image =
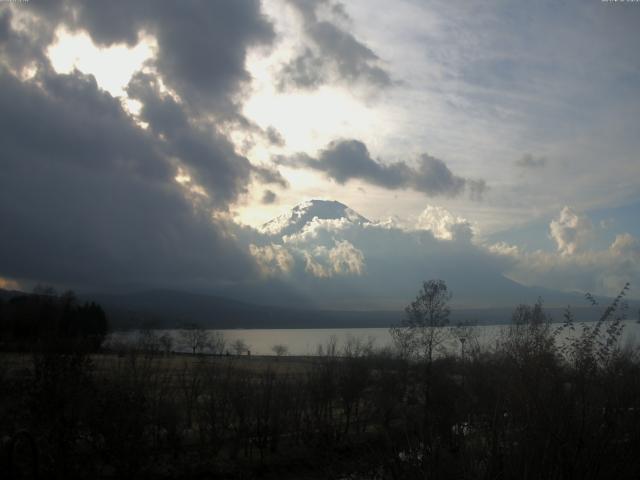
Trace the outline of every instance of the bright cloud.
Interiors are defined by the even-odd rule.
[[[438,206],[428,205],[418,218],[416,228],[430,230],[437,239],[452,240],[461,234],[466,233],[469,237],[471,234],[471,226],[468,220],[454,215],[450,212],[442,207]]]
[[[291,271],[295,264],[294,256],[282,245],[273,244],[262,246],[257,246],[252,243],[249,247],[251,253],[258,263],[264,275],[272,275],[285,274]]]
[[[145,37],[135,45],[131,47],[123,44],[102,48],[95,45],[89,35],[84,32],[72,33],[61,27],[56,33],[56,41],[48,47],[47,53],[54,69],[59,73],[69,74],[75,69],[87,74],[94,75],[99,86],[114,96],[126,96],[125,89],[134,73],[141,69],[146,61],[152,58],[157,47],[153,38]]]
[[[314,248],[310,251],[306,250],[302,250],[306,263],[305,270],[315,277],[324,278],[329,278],[335,275],[362,275],[365,265],[363,252],[355,248],[350,242],[346,241],[336,241],[333,248],[328,248],[321,245]]]
[[[565,206],[560,213],[559,217],[551,221],[549,226],[551,238],[556,242],[558,252],[564,255],[573,255],[579,248],[585,244],[592,232],[593,228],[592,223],[584,216],[578,215],[570,208]]]
[[[640,240],[629,233],[618,234],[606,249],[594,249],[590,247],[589,241],[594,235],[592,224],[588,217],[575,213],[566,206],[551,223],[552,237],[557,245],[557,252],[539,250],[529,251],[501,242],[488,246],[488,250],[497,255],[507,258],[512,262],[506,271],[509,277],[525,285],[543,285],[549,288],[587,292],[602,295],[615,296],[626,283],[630,282],[632,286],[631,296],[636,297],[633,286],[640,284]]]

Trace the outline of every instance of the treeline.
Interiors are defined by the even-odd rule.
[[[60,294],[49,288],[37,287],[32,294],[17,295],[6,300],[0,299],[0,349],[7,351],[31,351],[41,348],[68,349],[83,347],[92,350],[98,350],[108,331],[108,320],[102,308],[94,303],[79,303],[74,293],[70,291]]]
[[[372,479],[584,479],[639,478],[640,458],[640,360],[637,349],[623,347],[619,342],[624,316],[623,294],[606,310],[598,322],[578,326],[569,310],[562,325],[550,323],[541,304],[517,307],[512,321],[493,348],[482,349],[469,329],[461,327],[448,330],[464,346],[457,355],[437,353],[444,330],[431,328],[447,319],[446,290],[425,284],[425,297],[434,292],[442,302],[413,303],[406,323],[398,327],[398,350],[381,352],[354,338],[342,346],[332,342],[323,346],[319,356],[300,363],[282,356],[267,364],[246,357],[172,356],[153,350],[102,356],[97,360],[83,354],[40,353],[33,356],[29,373],[4,370],[0,376],[2,396],[0,435],[12,439],[5,447],[12,471],[31,474],[37,451],[39,475],[48,478],[245,478]],[[428,305],[427,315],[419,316],[421,305]]]

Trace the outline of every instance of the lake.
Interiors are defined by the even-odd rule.
[[[253,355],[274,355],[272,348],[276,345],[286,345],[289,355],[317,355],[320,344],[326,351],[326,346],[333,341],[337,346],[337,350],[341,351],[348,343],[370,343],[377,349],[392,345],[391,337],[388,328],[364,328],[342,329],[331,328],[329,329],[245,329],[211,330],[211,332],[220,332],[224,335],[227,345],[239,339],[245,342]],[[490,347],[494,345],[507,325],[485,325],[472,327],[472,335],[481,347]],[[635,344],[640,335],[640,324],[632,320],[623,321],[624,327],[620,341],[622,345]],[[134,345],[140,337],[140,331],[117,331],[110,334],[107,339],[107,345],[121,343]],[[189,348],[181,343],[180,329],[172,330],[153,330],[155,334],[159,336],[165,333],[169,334],[174,340],[173,350],[180,352],[188,352]],[[451,338],[446,344],[446,348],[451,351],[459,351],[460,343],[455,338]],[[562,341],[567,338],[567,331],[557,337]],[[580,332],[580,323],[575,324],[576,332]],[[553,330],[561,324],[552,324]]]

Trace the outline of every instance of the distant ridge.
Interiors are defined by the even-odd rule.
[[[86,298],[93,300],[104,306],[113,319],[117,328],[135,328],[147,323],[157,328],[175,328],[188,323],[196,323],[209,328],[336,328],[385,327],[391,325],[399,319],[402,312],[388,311],[336,311],[256,305],[219,296],[168,290],[152,290],[137,293],[119,294],[103,294],[87,295]]]
[[[254,329],[297,328],[386,328],[400,321],[405,313],[401,310],[383,311],[343,311],[285,308],[250,304],[218,296],[167,290],[150,290],[141,292],[124,294],[96,294],[79,296],[79,301],[95,301],[106,309],[112,329],[134,329],[143,327],[160,328],[178,328],[189,323],[196,323],[207,328],[225,329],[246,328]],[[513,307],[498,308],[452,309],[450,321],[451,326],[465,322],[481,325],[490,324],[504,324],[510,321]],[[577,321],[592,321],[597,319],[600,309],[587,307],[572,308]],[[0,297],[5,301],[12,297],[29,293],[0,289]],[[555,321],[562,321],[563,308],[545,308]]]

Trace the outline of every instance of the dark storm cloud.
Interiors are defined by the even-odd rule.
[[[455,196],[459,194],[465,186],[466,182],[464,178],[454,175],[443,161],[428,155],[422,154],[418,162],[418,167],[415,171],[415,177],[413,174],[412,184],[413,188],[429,195],[440,195]]]
[[[349,81],[354,81],[358,79],[362,79],[377,86],[388,86],[391,82],[388,73],[374,64],[379,60],[373,51],[363,44],[356,40],[354,36],[329,22],[321,21],[310,26],[309,35],[318,46],[323,55],[333,59],[341,77]]]
[[[240,92],[249,75],[245,68],[246,49],[251,46],[269,44],[274,38],[273,28],[261,11],[259,0],[243,0],[223,1],[192,0],[184,2],[169,0],[138,0],[134,2],[122,0],[111,0],[106,2],[79,2],[74,4],[76,26],[87,30],[96,44],[107,45],[124,42],[131,44],[137,43],[140,32],[144,31],[154,36],[158,44],[158,54],[155,65],[166,84],[175,90],[192,109],[215,108],[219,114],[236,112],[234,95]]]
[[[24,67],[33,62],[40,64],[48,62],[45,57],[45,47],[53,41],[55,25],[33,16],[26,16],[21,19],[25,28],[18,32],[12,29],[12,22],[15,16],[13,9],[0,3],[0,62],[18,72]]]
[[[303,53],[297,56],[285,64],[281,69],[278,81],[278,90],[284,91],[291,87],[306,89],[314,89],[320,86],[327,81],[328,81],[325,62],[319,57],[314,54],[313,51],[307,48]]]
[[[174,171],[149,136],[131,123],[114,99],[97,89],[94,79],[77,74],[66,76],[49,75],[40,77],[42,89],[32,84],[23,84],[10,75],[0,75],[0,141],[3,159],[0,174],[0,216],[3,220],[3,240],[0,252],[0,273],[4,276],[88,287],[195,284],[242,277],[252,271],[252,263],[240,250],[227,239],[221,226],[214,223],[206,212],[194,208],[173,179]]]
[[[280,73],[279,88],[285,91],[288,87],[313,89],[325,83],[336,80],[350,83],[363,82],[378,87],[386,87],[392,83],[388,72],[379,66],[379,58],[370,48],[355,38],[352,34],[333,22],[318,18],[318,8],[327,7],[332,14],[343,20],[349,20],[341,4],[324,1],[312,2],[305,0],[290,0],[289,2],[302,17],[304,35],[308,44],[301,53],[284,65]]]
[[[218,132],[214,124],[204,120],[194,121],[189,118],[183,106],[170,96],[161,94],[155,79],[148,74],[137,74],[130,83],[127,91],[131,97],[140,100],[142,104],[141,119],[148,123],[151,130],[157,137],[159,146],[165,150],[168,155],[179,160],[181,166],[185,168],[196,183],[204,188],[215,206],[223,206],[234,200],[240,193],[245,193],[252,167],[247,159],[237,154],[229,140]]]
[[[245,191],[252,173],[265,182],[287,185],[279,173],[252,167],[246,158],[237,154],[232,144],[220,129],[225,121],[232,120],[248,135],[258,134],[273,143],[282,143],[282,138],[274,128],[262,131],[239,113],[236,97],[250,77],[244,67],[247,49],[253,45],[270,43],[273,37],[272,26],[261,13],[259,1],[248,0],[221,2],[194,1],[177,3],[172,1],[143,1],[132,4],[119,1],[109,2],[81,3],[74,5],[76,26],[87,30],[95,42],[105,45],[121,42],[135,44],[141,31],[153,34],[158,44],[158,53],[153,63],[164,83],[176,91],[181,101],[160,93],[157,75],[137,74],[129,85],[128,94],[142,102],[141,115],[161,141],[168,154],[177,159],[196,183],[205,189],[215,207],[224,206]]]
[[[535,157],[531,154],[527,153],[520,159],[516,163],[517,166],[530,169],[541,168],[545,166],[547,161],[546,157]]]
[[[243,65],[248,46],[272,40],[271,26],[263,18],[257,1],[210,2],[140,2],[51,3],[34,5],[20,18],[30,28],[14,31],[12,6],[0,6],[0,146],[0,216],[3,220],[2,246],[0,250],[0,276],[88,288],[166,286],[208,286],[249,277],[255,273],[255,262],[237,245],[224,222],[212,219],[212,211],[224,210],[246,191],[253,173],[273,183],[285,183],[276,171],[255,171],[246,158],[238,154],[215,120],[238,115],[234,99],[248,77]],[[104,45],[123,42],[135,44],[141,29],[157,37],[159,47],[155,65],[159,77],[180,96],[180,101],[159,92],[156,79],[139,74],[129,86],[130,94],[142,102],[141,119],[149,124],[144,131],[122,109],[119,101],[97,87],[94,77],[75,73],[60,76],[52,70],[45,52],[60,24],[71,30],[86,28],[95,41]],[[177,167],[184,167],[206,195],[190,192],[175,181]],[[36,76],[28,81],[14,74],[30,64],[38,67]]]
[[[277,198],[277,196],[274,192],[270,190],[266,190],[263,195],[262,199],[262,203],[265,204],[270,204],[274,203]]]
[[[281,174],[278,170],[269,167],[261,166],[253,166],[252,169],[255,176],[256,176],[260,183],[267,184],[274,184],[278,185],[283,188],[288,188],[289,186],[288,182]]]
[[[400,188],[408,182],[411,172],[407,165],[403,163],[398,163],[387,166],[377,162],[372,159],[365,144],[356,140],[345,140],[330,143],[328,148],[321,151],[318,159],[309,158],[301,158],[301,162],[308,167],[323,171],[331,178],[340,183],[345,183],[349,180],[357,178],[391,189]]]
[[[280,163],[292,166],[306,167],[321,171],[337,182],[343,184],[353,179],[357,179],[389,189],[412,189],[423,193],[429,196],[458,196],[466,187],[472,199],[480,199],[486,188],[485,180],[470,180],[453,174],[443,161],[426,154],[420,156],[415,167],[401,161],[386,165],[371,158],[370,154],[365,144],[357,140],[342,140],[329,143],[328,147],[320,152],[318,158],[313,158],[307,155],[299,155],[295,157],[278,159]]]
[[[285,141],[284,138],[278,130],[271,126],[265,130],[265,134],[267,139],[271,145],[281,147],[285,145]]]

